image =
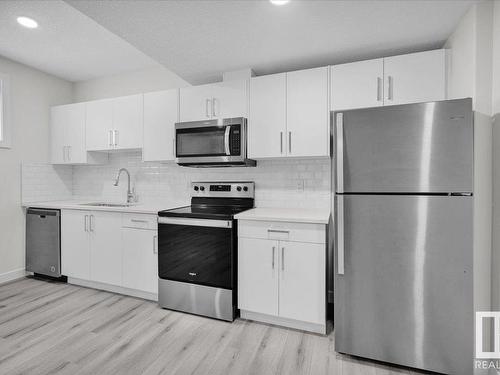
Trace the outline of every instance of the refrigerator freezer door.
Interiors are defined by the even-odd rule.
[[[460,375],[473,374],[474,338],[472,279],[473,197],[362,195],[344,195],[344,275],[335,272],[336,291],[335,302],[335,351],[441,373]]]
[[[408,193],[473,192],[473,132],[472,105],[470,99],[455,100],[363,109],[334,113],[335,133],[337,137],[335,141],[337,161],[342,160],[342,165],[337,167],[336,192],[383,192]]]

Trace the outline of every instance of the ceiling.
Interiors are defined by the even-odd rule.
[[[143,69],[159,65],[156,61],[66,3],[60,0],[40,1],[13,1],[1,0],[0,5],[0,55],[36,68],[46,72],[71,81],[80,81],[135,70]],[[30,17],[38,21],[40,27],[36,29],[26,29],[17,24],[16,18],[22,15]]]
[[[251,67],[258,74],[264,74],[416,51],[441,47],[463,15],[474,1],[467,0],[459,1],[354,1],[292,0],[285,6],[275,6],[265,0],[149,1],[123,1],[65,0],[70,4],[166,67],[193,84],[220,80],[222,72]]]

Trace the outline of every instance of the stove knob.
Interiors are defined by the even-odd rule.
[[[197,191],[199,190],[199,187],[198,186],[194,186],[194,190]]]
[[[242,190],[241,186],[238,186],[237,189],[238,193],[239,192]]]
[[[245,192],[248,191],[248,187],[244,186],[246,187],[243,187],[243,189]]]
[[[204,185],[203,187],[202,185],[200,188],[200,191],[204,191],[205,189]]]

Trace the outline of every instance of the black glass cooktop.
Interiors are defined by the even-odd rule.
[[[161,211],[157,214],[162,217],[176,217],[197,218],[212,219],[229,220],[233,219],[235,215],[243,211],[253,208],[253,199],[231,199],[217,200],[217,198],[211,198],[213,199],[197,200],[193,199],[191,206],[180,207],[168,210]]]

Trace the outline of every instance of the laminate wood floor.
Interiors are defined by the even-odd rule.
[[[0,286],[0,374],[75,374],[143,374],[147,375],[162,374],[208,374],[212,375],[243,374],[264,375],[268,374],[355,375],[411,375],[416,373],[407,369],[395,368],[334,353],[333,334],[324,336],[242,320],[229,323],[163,309],[153,302],[97,290],[61,283],[49,282],[26,278]]]

